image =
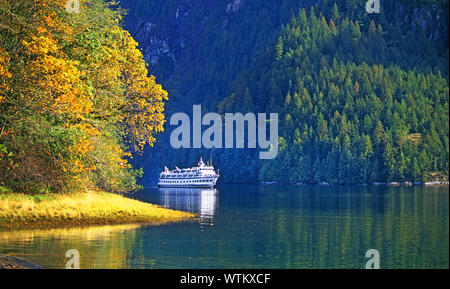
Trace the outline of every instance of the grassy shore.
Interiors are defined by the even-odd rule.
[[[195,215],[185,212],[167,209],[154,205],[130,199],[114,194],[98,191],[89,191],[81,193],[62,195],[31,195],[7,193],[0,194],[0,229],[48,228],[71,226],[93,225],[116,224],[130,224],[134,223],[163,224],[170,222],[178,222],[186,220],[193,219]]]

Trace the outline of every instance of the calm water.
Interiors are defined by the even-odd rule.
[[[200,189],[150,189],[137,193],[133,197],[141,200],[159,204],[166,207],[199,213],[200,221],[160,226],[141,226],[135,225],[7,232],[0,232],[0,253],[14,254],[49,268],[65,268],[65,251],[74,248],[81,253],[81,268],[364,268],[366,261],[365,252],[372,248],[380,251],[381,268],[449,268],[449,187],[322,187],[273,185],[269,186],[223,185],[214,190]]]

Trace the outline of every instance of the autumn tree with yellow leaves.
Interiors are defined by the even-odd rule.
[[[147,66],[135,40],[120,26],[123,12],[113,3],[102,0],[89,0],[81,1],[80,13],[67,13],[65,0],[0,0],[0,186],[19,192],[40,192],[45,191],[60,192],[76,190],[88,186],[93,186],[111,191],[128,191],[136,188],[136,177],[139,173],[128,162],[132,152],[141,152],[145,145],[152,145],[155,141],[155,134],[163,131],[164,117],[164,103],[168,98],[167,93],[148,72]]]

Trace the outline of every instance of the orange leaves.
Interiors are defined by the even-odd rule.
[[[27,49],[30,54],[43,55],[50,53],[54,53],[58,51],[58,47],[56,41],[53,39],[47,36],[32,36],[30,43],[23,39],[22,43]],[[46,32],[46,29],[42,27],[38,27],[38,34],[42,34]]]
[[[126,151],[127,140],[139,152],[148,144],[152,145],[155,141],[155,134],[162,131],[165,120],[164,103],[168,98],[167,92],[149,74],[142,54],[132,36],[120,27],[121,11],[110,8],[111,2],[93,0],[81,1],[82,6],[81,13],[65,13],[66,0],[22,0],[21,5],[0,7],[9,11],[11,16],[7,23],[10,29],[0,35],[0,121],[7,123],[1,136],[3,141],[8,135],[8,150],[19,161],[32,152],[37,152],[29,158],[37,173],[32,177],[25,171],[26,165],[0,174],[0,181],[11,178],[2,175],[21,176],[21,182],[28,178],[59,190],[68,184],[92,183],[111,190],[125,190],[135,187],[135,173],[128,160],[132,155]],[[45,171],[46,179],[39,176]]]
[[[10,73],[6,65],[9,63],[9,58],[8,58],[6,53],[0,48],[0,104],[2,103],[5,97],[4,95],[9,86],[9,82],[12,77],[11,71]]]
[[[101,134],[99,130],[95,128],[91,125],[84,123],[83,124],[67,125],[69,127],[77,130],[81,133],[76,144],[68,149],[72,157],[72,161],[68,162],[69,169],[68,171],[74,174],[82,174],[96,169],[96,167],[93,163],[92,159],[89,158],[89,154],[95,149],[94,138],[99,136]]]
[[[83,88],[84,84],[81,80],[81,73],[78,69],[79,62],[68,59],[61,51],[57,41],[48,34],[47,29],[39,26],[38,31],[39,36],[32,36],[30,41],[23,40],[22,42],[28,54],[33,56],[33,60],[28,63],[27,69],[30,73],[27,77],[30,95],[39,95],[35,98],[38,100],[37,105],[41,111],[57,114],[88,114],[92,108],[92,103]]]

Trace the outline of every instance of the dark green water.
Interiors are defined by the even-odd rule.
[[[0,253],[14,254],[49,268],[65,268],[65,251],[72,248],[79,250],[81,268],[363,268],[368,260],[365,256],[366,250],[375,249],[379,251],[381,268],[449,268],[449,187],[377,187],[339,186],[335,187],[271,185],[267,186],[235,185],[222,185],[215,190],[175,189],[151,189],[137,193],[133,197],[142,200],[163,205],[171,208],[195,212],[201,216],[199,222],[158,226],[116,226],[7,232],[0,232]]]

